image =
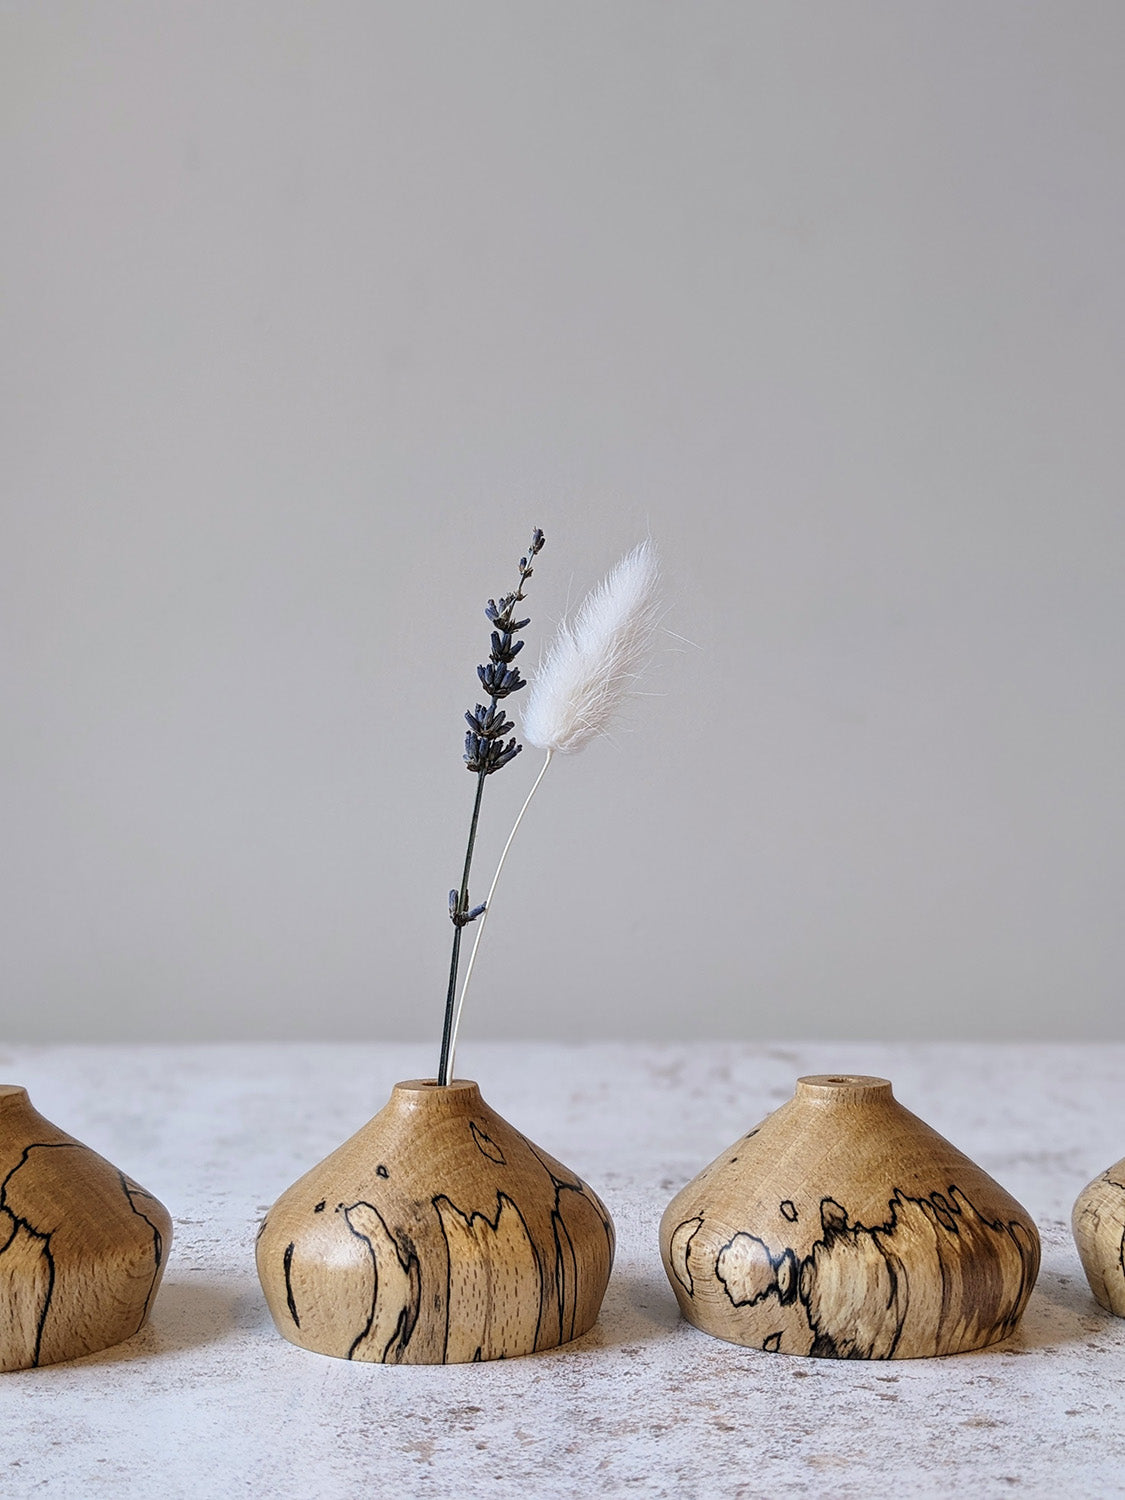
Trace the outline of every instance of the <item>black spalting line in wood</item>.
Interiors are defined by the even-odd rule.
[[[1116,1180],[1111,1174],[1114,1169],[1110,1168],[1103,1173],[1101,1179],[1108,1185],[1120,1191],[1125,1193],[1125,1184]],[[1124,1228],[1118,1249],[1117,1260],[1123,1276],[1125,1276],[1125,1230]],[[1083,1210],[1084,1217],[1090,1210]],[[1100,1215],[1095,1215],[1095,1218],[1100,1218]]]
[[[902,1336],[909,1299],[909,1279],[905,1265],[893,1252],[893,1239],[899,1227],[899,1208],[915,1204],[945,1236],[937,1236],[937,1267],[942,1283],[942,1303],[937,1325],[940,1332],[953,1310],[953,1271],[941,1254],[943,1243],[957,1260],[964,1212],[969,1210],[977,1222],[996,1236],[1009,1239],[1017,1251],[1021,1272],[1015,1296],[995,1308],[997,1334],[994,1343],[1014,1330],[1038,1270],[1038,1252],[1017,1221],[987,1220],[954,1183],[947,1193],[935,1192],[924,1198],[913,1198],[895,1187],[888,1202],[889,1218],[884,1224],[871,1226],[851,1222],[845,1208],[829,1196],[821,1200],[821,1238],[802,1262],[790,1246],[776,1256],[760,1238],[742,1230],[723,1245],[715,1255],[715,1274],[735,1307],[754,1306],[775,1294],[782,1306],[800,1299],[813,1340],[810,1354],[822,1357],[872,1358],[872,1343],[866,1349],[856,1346],[850,1333],[846,1341],[836,1332],[813,1321],[809,1309],[814,1296],[815,1252],[820,1247],[829,1255],[840,1241],[868,1239],[884,1264],[891,1289],[886,1308],[900,1304],[901,1311],[887,1357],[892,1357]],[[759,1245],[773,1270],[773,1280],[751,1298],[738,1300],[719,1271],[719,1258],[741,1235]],[[702,1215],[683,1221],[676,1232],[694,1222],[698,1225],[688,1240],[688,1248],[705,1221]],[[788,1258],[793,1267],[784,1278],[780,1273]],[[965,1266],[959,1266],[959,1285],[964,1283]],[[691,1296],[694,1290],[677,1277]],[[998,1301],[1001,1289],[992,1288]]]
[[[551,1217],[556,1256],[555,1273],[555,1286],[558,1316],[558,1343],[564,1343],[573,1338],[577,1303],[577,1260],[572,1241],[562,1216],[555,1210]],[[569,1333],[566,1324],[566,1311],[569,1299],[570,1310]],[[565,1239],[565,1252],[562,1246]],[[573,1284],[573,1293],[569,1290]]]
[[[47,1318],[49,1314],[56,1284],[56,1266],[50,1243],[53,1232],[36,1229],[30,1222],[13,1213],[6,1200],[9,1185],[17,1172],[27,1165],[33,1150],[73,1150],[86,1154],[89,1149],[74,1141],[33,1142],[24,1149],[19,1160],[0,1183],[0,1207],[13,1222],[14,1228],[0,1254],[10,1246],[20,1228],[42,1243],[42,1252],[47,1263],[48,1285],[37,1323],[33,1365],[39,1366]],[[150,1195],[117,1170],[117,1176],[125,1199],[134,1215],[148,1225],[153,1237],[154,1271],[135,1333],[145,1322],[160,1273],[163,1257],[163,1238],[158,1227],[137,1206],[134,1196],[156,1202]]]
[[[467,1229],[471,1230],[477,1220],[487,1225],[494,1235],[499,1232],[499,1222],[506,1203],[522,1226],[535,1263],[535,1274],[538,1278],[538,1316],[535,1322],[535,1341],[531,1349],[538,1349],[538,1338],[543,1320],[544,1291],[543,1286],[543,1266],[534,1237],[519,1205],[505,1193],[496,1193],[496,1217],[493,1221],[477,1208],[467,1215],[446,1193],[437,1193],[431,1200],[441,1228],[441,1236],[446,1242],[446,1285],[449,1290],[453,1258],[450,1252],[449,1238],[438,1204],[447,1203]],[[449,1322],[450,1318],[449,1295],[447,1291],[446,1302],[446,1346],[443,1351],[443,1357],[449,1355]]]
[[[10,1246],[19,1228],[23,1228],[32,1238],[42,1241],[42,1251],[48,1267],[48,1285],[37,1322],[33,1361],[34,1368],[39,1365],[46,1322],[50,1309],[56,1281],[56,1270],[54,1258],[50,1248],[51,1232],[38,1230],[24,1218],[12,1212],[6,1202],[8,1186],[18,1171],[27,1164],[33,1150],[71,1149],[86,1150],[74,1141],[57,1142],[33,1142],[24,1149],[19,1160],[6,1175],[0,1185],[0,1206],[14,1222],[16,1227],[5,1246],[5,1250]]]
[[[155,1202],[152,1196],[119,1171],[118,1176],[125,1196],[135,1214],[150,1227],[153,1237],[154,1271],[136,1331],[142,1327],[148,1315],[159,1278],[163,1261],[163,1237],[158,1227],[137,1206],[136,1197]]]
[[[789,1305],[797,1299],[801,1265],[794,1251],[788,1247],[775,1257],[761,1238],[739,1231],[721,1247],[716,1256],[716,1276],[734,1307],[754,1306],[775,1292],[781,1305]],[[758,1245],[771,1267],[773,1279],[763,1290],[748,1298],[737,1298],[719,1268],[720,1260],[738,1238],[746,1238]]]
[[[296,1327],[300,1328],[300,1319],[297,1310],[292,1282],[292,1261],[295,1248],[295,1244],[292,1240],[286,1247],[283,1257],[283,1266],[288,1308],[293,1321]]]
[[[939,1253],[939,1263],[941,1274],[941,1302],[938,1321],[938,1328],[944,1328],[952,1307],[954,1292],[953,1279]],[[892,1350],[896,1349],[901,1338],[905,1319],[905,1310],[909,1302],[909,1287],[905,1284],[902,1289],[904,1313],[903,1319],[895,1334]],[[892,1256],[884,1251],[893,1280],[892,1298],[897,1289],[898,1280],[891,1265]],[[950,1214],[948,1224],[944,1218],[939,1220],[944,1228],[956,1234],[958,1229]],[[940,1195],[933,1194],[934,1199]],[[943,1206],[946,1201],[942,1199]]]
[[[790,1222],[796,1222],[798,1218],[798,1213],[794,1203],[788,1199],[781,1202],[780,1207],[781,1214]]]
[[[590,1196],[581,1180],[575,1176],[570,1179],[558,1178],[538,1149],[529,1141],[529,1147],[546,1172],[556,1190],[556,1209],[559,1204],[561,1190],[565,1189],[573,1192],[584,1198],[594,1211],[606,1235],[611,1267],[615,1250],[615,1233],[608,1213],[596,1198]]]
[[[405,1307],[400,1310],[395,1327],[383,1350],[381,1362],[387,1363],[389,1354],[393,1346],[400,1341],[400,1349],[404,1348],[410,1337],[413,1327],[413,1322],[411,1316],[411,1308]],[[413,1316],[416,1320],[416,1309]]]
[[[953,1183],[946,1195],[936,1191],[925,1198],[913,1198],[896,1188],[889,1202],[890,1216],[885,1224],[868,1227],[858,1222],[850,1225],[846,1211],[832,1199],[823,1200],[821,1210],[823,1234],[821,1242],[829,1252],[837,1239],[868,1237],[885,1262],[892,1287],[891,1306],[897,1292],[901,1298],[902,1311],[888,1357],[893,1355],[903,1331],[909,1296],[909,1278],[905,1266],[893,1253],[893,1240],[899,1224],[898,1210],[909,1203],[917,1206],[946,1232],[936,1240],[938,1266],[942,1280],[942,1301],[938,1324],[939,1333],[945,1326],[953,1308],[953,1264],[947,1265],[941,1248],[948,1248],[955,1262],[960,1258],[957,1245],[961,1237],[961,1221],[967,1208],[981,1225],[1000,1238],[1008,1238],[1015,1247],[1020,1262],[1020,1281],[1015,1296],[1001,1300],[1002,1286],[984,1284],[978,1294],[992,1293],[995,1303],[995,1342],[1013,1332],[1038,1270],[1038,1252],[1017,1221],[987,1220]],[[812,1352],[840,1355],[836,1340],[831,1331],[819,1329],[809,1320],[817,1339]],[[847,1350],[847,1357],[872,1357],[869,1350]],[[966,1267],[959,1265],[960,1279],[964,1278]],[[802,1275],[802,1302],[806,1299]],[[892,1242],[888,1249],[882,1241]]]
[[[461,1209],[445,1194],[437,1194],[431,1199],[446,1246],[447,1275],[446,1322],[445,1342],[443,1348],[443,1363],[448,1357],[452,1256],[439,1204],[445,1202],[471,1231],[474,1223],[479,1220],[489,1227],[494,1233],[498,1232],[500,1220],[505,1204],[511,1208],[522,1226],[534,1260],[539,1284],[539,1301],[540,1305],[533,1348],[538,1348],[545,1300],[543,1267],[540,1253],[523,1212],[512,1198],[507,1194],[497,1191],[497,1204],[495,1220],[490,1220],[484,1211],[474,1210],[467,1214]]]
[[[353,1341],[346,1357],[353,1360],[356,1350],[370,1332],[376,1315],[379,1291],[379,1273],[377,1256],[370,1239],[352,1223],[350,1215],[360,1207],[370,1210],[378,1220],[384,1231],[394,1245],[399,1263],[408,1276],[410,1287],[410,1302],[401,1311],[394,1330],[381,1353],[381,1363],[389,1362],[392,1349],[400,1358],[414,1331],[420,1310],[421,1290],[420,1264],[413,1244],[406,1239],[407,1254],[405,1259],[399,1237],[392,1232],[378,1209],[367,1200],[359,1200],[349,1206],[338,1205],[337,1213],[342,1211],[349,1231],[366,1246],[372,1263],[373,1287],[371,1306],[365,1326]]]
[[[506,1159],[500,1147],[482,1130],[474,1122],[470,1121],[470,1130],[475,1144],[484,1156],[498,1165],[506,1165]]]
[[[685,1241],[683,1260],[684,1270],[687,1280],[685,1281],[674,1261],[670,1261],[676,1280],[683,1286],[689,1297],[694,1297],[694,1280],[690,1267],[690,1259],[692,1243],[702,1227],[704,1222],[703,1216],[699,1215],[691,1219],[683,1221],[674,1232],[672,1237],[689,1224],[694,1223],[695,1228]]]
[[[563,1179],[557,1176],[538,1149],[529,1141],[529,1147],[553,1184],[555,1196],[551,1217],[556,1247],[556,1261],[555,1276],[560,1342],[568,1341],[561,1337],[566,1325],[566,1310],[560,1285],[565,1285],[565,1277],[560,1280],[560,1260],[561,1248],[559,1232],[561,1228],[572,1258],[574,1290],[570,1308],[569,1322],[571,1339],[576,1319],[578,1294],[577,1275],[578,1262],[562,1210],[562,1195],[564,1191],[575,1194],[593,1209],[607,1239],[608,1269],[612,1269],[615,1251],[615,1235],[611,1220],[596,1198],[592,1198],[579,1178]],[[542,1286],[541,1321],[545,1314],[546,1284]],[[536,1348],[539,1336],[537,1329]]]

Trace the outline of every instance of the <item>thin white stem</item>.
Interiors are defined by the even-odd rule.
[[[485,901],[485,909],[477,922],[475,935],[454,1017],[449,1055],[448,1078],[442,1082],[451,1082],[454,1076],[456,1046],[461,1016],[483,931],[492,906],[492,901],[510,848],[526,812],[552,760],[554,750],[548,749],[542,766],[517,817],[501,854],[500,859]]]

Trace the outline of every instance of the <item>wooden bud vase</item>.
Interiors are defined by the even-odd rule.
[[[171,1219],[163,1206],[106,1160],[47,1121],[32,1106],[24,1088],[0,1085],[0,1372],[35,1367],[90,1354],[133,1336],[145,1321],[159,1285],[172,1235]]]
[[[1099,1176],[1084,1189],[1075,1203],[1072,1220],[1073,1233],[1085,1273],[1095,1298],[1105,1309],[1120,1317],[1125,1317],[1125,1158]]]
[[[895,1100],[887,1080],[856,1076],[819,1076],[799,1079],[794,1097],[712,1163],[675,1197],[663,1215],[660,1239],[665,1268],[685,1318],[707,1333],[729,1341],[774,1352],[855,1359],[926,1357],[979,1349],[1012,1333],[1023,1311],[1039,1268],[1039,1234],[1025,1210],[979,1168]]]
[[[517,1356],[553,1348],[588,1332],[597,1316],[610,1274],[615,1236],[607,1210],[588,1186],[522,1136],[483,1102],[476,1083],[457,1080],[447,1086],[417,1079],[396,1085],[387,1104],[366,1126],[286,1191],[270,1209],[258,1237],[258,1272],[275,1325],[286,1338],[306,1349],[340,1358],[395,1364],[458,1363]]]

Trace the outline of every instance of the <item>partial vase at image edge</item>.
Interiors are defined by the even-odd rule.
[[[1125,1157],[1098,1176],[1083,1189],[1075,1203],[1072,1218],[1073,1235],[1092,1294],[1101,1306],[1118,1317],[1125,1317]]]
[[[131,1338],[145,1323],[157,1293],[172,1238],[172,1223],[165,1207],[112,1164],[37,1113],[23,1087],[0,1084],[0,1372],[34,1368],[91,1354]]]

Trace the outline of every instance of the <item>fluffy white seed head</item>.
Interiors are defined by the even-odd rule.
[[[522,720],[523,739],[542,750],[575,752],[607,728],[625,699],[629,696],[649,656],[660,615],[658,555],[652,543],[646,540],[625,556],[583,602],[574,618],[562,623],[531,683]]]

